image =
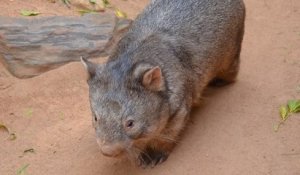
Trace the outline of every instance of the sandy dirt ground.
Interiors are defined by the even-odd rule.
[[[13,141],[7,140],[6,132],[0,131],[0,175],[14,175],[20,167],[30,164],[27,168],[27,174],[34,175],[137,175],[141,174],[154,175],[300,175],[300,114],[292,115],[278,131],[274,132],[273,125],[280,121],[278,111],[281,104],[285,104],[289,99],[300,98],[300,0],[245,0],[247,9],[246,30],[241,57],[242,61],[240,72],[237,83],[221,88],[209,89],[205,95],[204,101],[202,106],[194,110],[191,121],[188,125],[178,145],[165,163],[152,169],[145,170],[134,167],[127,161],[104,157],[100,152],[95,140],[95,136],[91,121],[85,71],[80,63],[72,63],[34,78],[22,80],[13,77],[0,65],[0,122],[4,123],[16,133],[17,139]],[[53,4],[40,0],[0,0],[0,16],[18,16],[20,9],[34,9],[49,15],[78,15],[74,11],[67,9],[63,4]],[[114,4],[134,18],[147,4],[147,0],[113,0]],[[35,152],[23,154],[23,150],[34,148]]]

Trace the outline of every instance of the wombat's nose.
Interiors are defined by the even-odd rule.
[[[122,153],[122,149],[121,146],[117,145],[102,145],[101,147],[101,151],[103,155],[111,157],[115,157],[121,154]]]

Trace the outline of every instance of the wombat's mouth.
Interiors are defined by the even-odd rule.
[[[120,158],[124,157],[125,153],[124,155],[124,151],[122,151],[119,153],[115,154],[111,154],[104,152],[101,150],[101,153],[105,156],[113,158]]]
[[[111,157],[121,157],[124,153],[125,151],[122,145],[120,144],[104,144],[100,141],[102,140],[97,139],[97,142],[100,148],[101,152],[104,156]]]
[[[119,158],[124,157],[126,151],[122,149],[106,148],[105,146],[103,147],[104,146],[100,147],[101,153],[105,156],[115,158]]]

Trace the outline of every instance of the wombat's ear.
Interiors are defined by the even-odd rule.
[[[96,64],[89,61],[85,58],[83,57],[80,58],[82,63],[84,66],[86,70],[88,75],[88,79],[89,79],[95,76],[96,72],[97,65]]]
[[[165,89],[164,78],[162,74],[161,70],[159,66],[157,66],[148,70],[143,74],[142,81],[142,85],[146,88],[153,91],[164,91]]]

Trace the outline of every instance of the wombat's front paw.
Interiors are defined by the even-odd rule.
[[[159,150],[154,150],[150,149],[152,150],[148,150],[145,152],[140,154],[138,158],[138,165],[142,167],[143,168],[150,167],[148,166],[153,167],[163,162],[168,159],[169,154]]]

